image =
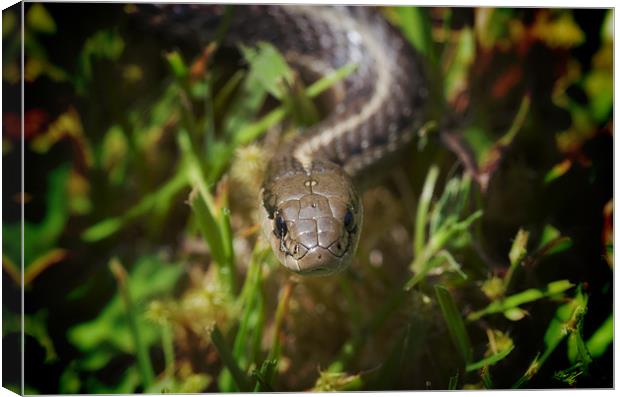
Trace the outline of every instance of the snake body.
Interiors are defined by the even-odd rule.
[[[332,89],[335,107],[326,118],[281,147],[270,161],[261,190],[261,203],[264,231],[279,261],[291,271],[304,275],[324,275],[341,271],[349,265],[357,247],[363,220],[360,192],[367,186],[370,175],[380,173],[395,156],[412,141],[417,127],[425,120],[424,110],[428,91],[420,57],[404,39],[373,9],[366,7],[330,7],[297,5],[283,6],[235,6],[224,43],[235,45],[267,41],[276,46],[293,67],[314,75],[324,75],[350,63],[357,64],[355,71]],[[213,28],[224,15],[223,6],[168,5],[151,15],[152,21],[166,27],[166,33],[201,41],[213,39]]]

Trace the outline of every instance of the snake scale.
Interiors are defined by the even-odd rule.
[[[421,56],[383,18],[376,8],[359,6],[259,5],[233,6],[229,15],[223,5],[183,5],[175,4],[142,9],[142,14],[174,40],[192,40],[202,45],[213,39],[215,29],[227,14],[228,29],[222,45],[252,45],[262,41],[270,42],[281,52],[292,67],[313,75],[324,75],[350,63],[356,64],[356,70],[331,89],[334,107],[321,122],[308,128],[279,149],[269,163],[261,191],[263,229],[279,261],[288,269],[301,275],[325,275],[341,271],[349,265],[357,247],[363,220],[363,211],[360,194],[368,185],[372,175],[383,173],[396,156],[407,148],[425,117],[428,89]]]

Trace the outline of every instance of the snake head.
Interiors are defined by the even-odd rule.
[[[279,261],[288,269],[298,274],[315,276],[332,274],[343,270],[350,264],[358,244],[363,218],[361,202],[350,178],[341,169],[316,165],[309,172],[287,174],[273,179],[263,186],[262,196],[264,212],[263,229]]]

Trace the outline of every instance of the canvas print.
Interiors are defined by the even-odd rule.
[[[614,9],[597,8],[511,8],[363,5],[169,3],[35,3],[19,3],[2,11],[2,162],[3,166],[2,273],[3,387],[19,394],[93,394],[613,388],[613,83]]]

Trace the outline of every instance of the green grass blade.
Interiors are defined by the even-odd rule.
[[[186,166],[187,177],[197,193],[190,194],[189,203],[196,216],[199,227],[210,249],[218,268],[219,275],[231,294],[235,292],[234,270],[232,260],[232,236],[228,219],[225,210],[223,216],[217,217],[218,212],[212,196],[207,187],[202,169],[193,148],[188,133],[182,129],[178,134],[178,144],[183,156]]]
[[[230,101],[235,91],[243,80],[246,75],[244,70],[240,70],[234,73],[230,78],[218,92],[213,104],[214,114],[221,114],[223,110],[225,105]]]
[[[473,371],[481,368],[491,366],[502,360],[508,356],[513,350],[515,346],[510,346],[510,347],[494,354],[481,360],[477,362],[468,364],[466,367],[467,372]]]
[[[356,70],[358,65],[353,63],[350,63],[343,66],[331,73],[326,75],[311,85],[306,89],[306,95],[311,98],[313,98],[319,95],[331,87],[336,83],[340,81],[348,76]]]
[[[458,385],[459,374],[457,370],[457,373],[453,376],[450,377],[447,390],[456,390]]]
[[[274,392],[273,388],[267,380],[268,375],[274,372],[277,366],[277,360],[265,360],[261,365],[260,369],[253,371],[253,376],[256,378],[257,382],[254,389],[254,392]]]
[[[546,288],[538,289],[529,289],[520,293],[515,294],[501,300],[496,300],[480,311],[473,312],[466,318],[470,321],[474,321],[486,315],[497,313],[502,313],[510,309],[516,308],[525,303],[532,302],[547,297],[557,295],[575,286],[567,280],[559,280],[549,283]]]
[[[613,341],[614,336],[613,329],[613,314],[611,314],[605,321],[594,333],[591,337],[587,340],[586,345],[592,356],[592,357],[596,358],[602,356],[606,351]]]
[[[430,23],[431,19],[426,9],[422,7],[413,7],[404,6],[400,7],[393,7],[389,10],[392,11],[388,16],[399,26],[403,34],[410,44],[421,53],[434,61],[433,43]]]
[[[224,257],[223,259],[225,263],[223,267],[222,272],[226,279],[233,294],[236,294],[236,286],[234,270],[234,261],[233,234],[230,219],[230,210],[227,208],[221,208],[219,219],[220,232]]]
[[[104,239],[114,234],[124,227],[130,222],[141,216],[145,215],[156,207],[161,206],[165,203],[170,203],[174,196],[187,186],[187,180],[185,172],[179,170],[172,179],[167,182],[158,190],[146,196],[137,204],[121,216],[107,219],[97,223],[84,231],[81,236],[84,241],[93,242]]]
[[[182,81],[186,79],[189,73],[189,69],[186,64],[181,55],[178,51],[172,51],[165,54],[166,59],[169,67],[172,72],[177,80]]]
[[[254,345],[256,339],[261,340],[263,331],[262,325],[264,317],[262,287],[262,262],[265,254],[265,250],[259,249],[257,244],[253,253],[241,295],[239,299],[243,308],[239,325],[233,346],[233,356],[242,368],[247,369],[251,363],[255,360],[256,347]],[[219,380],[220,390],[225,391],[237,391],[232,386],[232,378],[229,371],[223,371]]]
[[[427,175],[423,188],[416,214],[414,244],[414,252],[416,256],[422,255],[424,249],[426,238],[426,229],[427,219],[429,215],[429,210],[435,185],[439,174],[439,170],[436,166],[432,166]],[[417,272],[422,269],[412,269]]]
[[[453,341],[464,361],[466,365],[471,362],[472,356],[472,350],[470,340],[464,322],[456,305],[449,291],[443,285],[435,285],[435,293],[442,311],[443,316]]]
[[[239,390],[243,392],[248,392],[252,390],[250,380],[242,370],[234,358],[234,357],[219,328],[215,325],[211,333],[211,339],[224,365],[230,372]]]
[[[143,342],[138,324],[137,315],[134,308],[132,299],[130,282],[126,271],[118,259],[112,259],[109,266],[111,271],[116,279],[121,296],[125,306],[129,328],[132,336],[136,357],[145,390],[153,385],[155,377],[152,366],[147,347]]]

